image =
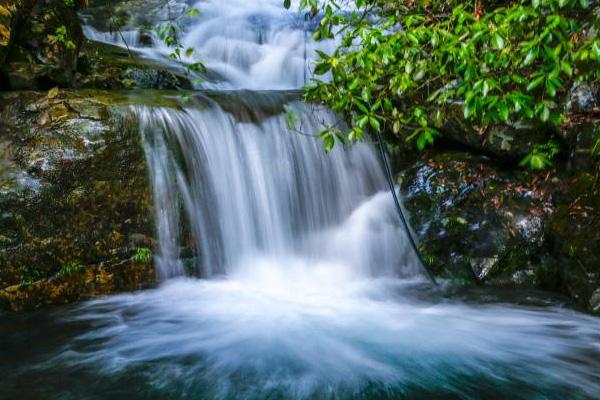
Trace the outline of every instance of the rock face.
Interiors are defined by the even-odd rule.
[[[463,108],[461,104],[453,104],[445,107],[441,110],[441,122],[433,121],[447,139],[451,140],[477,152],[510,159],[520,159],[531,151],[537,145],[545,143],[552,137],[552,130],[547,126],[541,123],[527,122],[500,124],[493,124],[483,128],[473,121],[468,121],[463,118]],[[433,111],[430,115],[436,115]]]
[[[79,1],[51,0],[24,0],[20,2],[15,1],[0,9],[0,89],[9,90],[48,90],[57,86],[63,88],[89,88],[112,89],[132,88],[151,89],[188,89],[192,87],[189,77],[180,69],[165,66],[119,47],[91,41],[84,38],[80,19],[78,12]]]
[[[400,178],[405,205],[411,216],[411,222],[420,240],[421,249],[433,272],[444,277],[483,281],[498,277],[514,283],[533,279],[531,268],[532,258],[544,243],[544,222],[553,210],[551,192],[548,188],[549,184],[544,182],[528,185],[517,176],[499,170],[493,167],[489,159],[462,153],[450,153],[421,161],[404,171]]]
[[[128,103],[138,101],[128,96],[95,91],[61,92],[53,90],[47,93],[25,92],[2,94],[0,98],[0,150],[3,154],[0,175],[0,287],[0,295],[14,309],[34,308],[42,304],[69,301],[76,298],[146,286],[154,282],[153,266],[147,250],[153,247],[154,228],[151,196],[137,120],[129,111]],[[149,99],[157,98],[146,94],[139,97]]]
[[[592,311],[599,312],[600,266],[600,215],[600,190],[597,175],[584,174],[568,182],[549,172],[534,174],[504,171],[488,158],[462,153],[444,153],[415,163],[400,175],[399,181],[411,223],[420,242],[421,252],[431,271],[437,276],[467,283],[476,282],[492,285],[537,287],[564,292]]]
[[[558,289],[567,293],[594,312],[600,313],[600,170],[593,173],[584,173],[573,178],[569,182],[563,199],[556,212],[548,222],[548,234],[554,257],[546,266],[543,277],[558,276],[559,280],[552,285],[548,285],[548,289]]]

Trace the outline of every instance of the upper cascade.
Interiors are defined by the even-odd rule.
[[[198,84],[198,88],[209,89],[224,89],[283,90],[298,89],[311,79],[316,50],[331,51],[335,45],[333,41],[314,42],[311,38],[315,20],[310,19],[293,4],[289,11],[285,9],[281,0],[231,0],[226,3],[215,0],[203,0],[192,6],[200,11],[199,16],[182,18],[177,21],[181,31],[179,37],[180,45],[185,49],[194,49],[193,55],[182,55],[181,63],[203,62],[208,72],[202,76],[203,82]],[[122,28],[121,32],[105,32],[94,27],[93,10],[91,14],[82,16],[85,23],[84,32],[89,39],[129,48],[143,57],[154,59],[170,64],[179,64],[168,58],[172,50],[159,39],[157,33],[162,17],[154,22],[154,30],[146,31],[140,26],[129,26]],[[175,2],[168,10],[160,10],[167,19],[181,13],[184,6]]]

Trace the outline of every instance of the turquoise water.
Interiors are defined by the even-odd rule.
[[[365,285],[357,283],[334,293],[311,296],[299,281],[297,296],[263,289],[259,284],[246,286],[228,280],[216,281],[178,279],[157,289],[22,315],[8,314],[0,315],[2,398],[19,399],[344,399],[502,399],[595,399],[600,391],[600,319],[571,310],[543,294],[527,292],[470,293],[450,299],[441,297],[417,281],[393,282],[382,280]]]

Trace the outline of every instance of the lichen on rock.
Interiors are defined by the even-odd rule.
[[[129,104],[139,104],[144,97],[149,104],[160,102],[158,94],[137,96],[110,92],[81,91],[66,91],[5,93],[0,96],[0,142],[5,150],[3,182],[0,190],[0,289],[4,288],[3,296],[14,309],[34,308],[40,304],[60,302],[71,299],[150,285],[155,279],[150,266],[141,268],[128,262],[138,248],[151,248],[155,245],[151,193],[147,176],[144,153],[136,117],[130,111]],[[78,272],[67,280],[64,271]],[[162,105],[175,104],[166,98]],[[87,275],[86,281],[74,277]],[[77,265],[85,272],[80,274]],[[77,282],[85,284],[77,288]]]

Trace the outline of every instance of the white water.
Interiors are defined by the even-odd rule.
[[[296,398],[333,398],[358,396],[374,384],[394,398],[414,392],[476,398],[510,397],[515,398],[593,398],[600,389],[600,332],[597,319],[560,308],[502,305],[476,305],[442,300],[430,292],[410,252],[372,146],[364,142],[347,151],[338,146],[330,155],[324,154],[320,142],[310,136],[335,119],[330,113],[288,101],[283,94],[242,92],[217,101],[205,100],[184,110],[136,108],[143,132],[154,193],[160,246],[157,263],[163,283],[158,289],[90,302],[78,309],[73,318],[91,323],[91,328],[51,362],[90,366],[108,378],[142,368],[146,384],[175,398]],[[185,43],[198,47],[207,66],[222,75],[221,87],[272,88],[298,87],[304,80],[303,30],[296,27],[293,13],[282,10],[278,1],[208,1],[197,4],[204,15],[186,31]],[[290,130],[280,109],[283,102],[295,110],[302,134]],[[196,248],[196,258],[181,259],[182,247]],[[205,279],[183,278],[186,262],[191,272]]]
[[[344,265],[346,275],[373,276],[415,276],[416,270],[405,247],[406,241],[388,193],[382,191],[386,186],[377,155],[368,144],[360,144],[346,151],[340,146],[326,155],[318,138],[298,134],[287,127],[284,115],[265,115],[249,98],[250,109],[239,103],[236,117],[211,101],[200,110],[138,109],[142,129],[145,134],[147,155],[154,184],[161,250],[158,265],[162,278],[183,274],[178,258],[179,232],[182,218],[189,222],[192,237],[196,238],[201,260],[198,267],[202,275],[230,274],[249,267],[248,275],[253,273],[252,261],[255,257],[280,259],[283,270],[289,257]],[[305,134],[316,134],[321,124],[335,122],[331,113],[294,102],[289,104]],[[184,215],[179,213],[178,199],[182,200]],[[270,95],[276,106],[278,95]],[[260,121],[245,121],[252,118]]]
[[[184,63],[200,61],[206,66],[212,79],[202,84],[201,88],[220,89],[298,89],[312,77],[312,68],[316,48],[326,51],[333,50],[335,44],[331,41],[316,43],[311,40],[312,28],[317,21],[305,19],[304,13],[296,11],[298,2],[294,2],[290,10],[283,9],[281,0],[229,0],[225,2],[217,0],[203,0],[192,5],[201,11],[200,16],[180,19],[182,32],[179,39],[184,49],[193,48],[196,52],[191,56],[182,58]],[[101,32],[86,24],[83,32],[89,39],[124,47],[128,47],[142,56],[169,64],[174,64],[167,57],[172,50],[162,43],[155,33],[152,37],[153,47],[143,46],[140,42],[140,31],[129,27],[120,32]],[[174,15],[184,8],[182,4],[171,0]],[[163,14],[160,19],[166,19],[168,14]]]

